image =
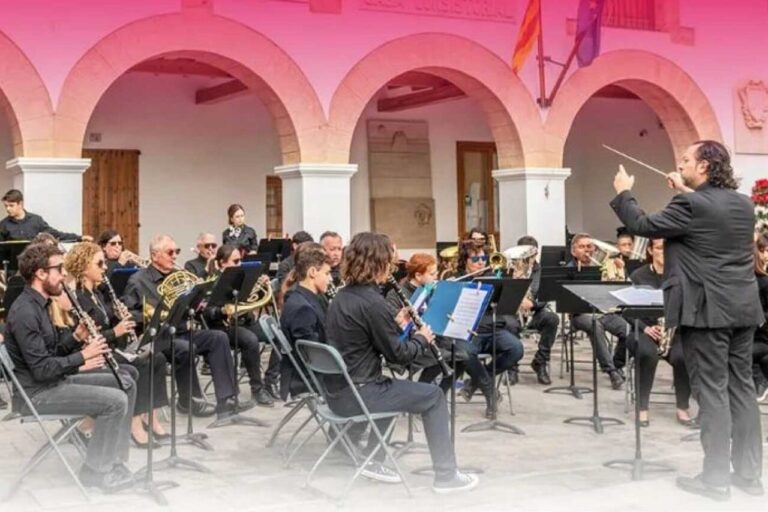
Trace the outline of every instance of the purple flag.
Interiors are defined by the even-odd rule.
[[[600,53],[601,32],[602,18],[605,0],[580,0],[578,12],[577,29],[576,36],[577,42],[581,37],[581,42],[577,51],[577,59],[580,67],[584,67],[589,66]]]

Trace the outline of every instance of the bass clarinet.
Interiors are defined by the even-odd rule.
[[[388,278],[388,282],[395,292],[411,318],[416,328],[420,329],[425,325],[423,321],[413,305],[403,291],[394,276],[390,275]],[[444,377],[449,378],[454,374],[452,370],[445,361],[439,348],[431,343],[427,345],[440,366]]]
[[[79,303],[73,291],[64,284],[63,289],[73,306],[73,313],[78,320],[85,325],[89,335],[89,339],[94,339],[101,335],[94,321],[85,311]],[[110,352],[103,354],[110,369],[118,384],[119,388],[123,391],[127,391],[128,387],[123,380],[119,372],[119,365]]]

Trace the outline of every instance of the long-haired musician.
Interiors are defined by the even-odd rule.
[[[76,281],[76,294],[78,301],[88,315],[94,320],[109,345],[125,349],[126,345],[126,335],[134,330],[135,324],[132,319],[119,319],[110,300],[106,299],[99,288],[104,279],[105,255],[96,243],[83,242],[74,246],[65,256],[65,269]],[[116,352],[115,357],[122,366],[130,364],[138,370],[137,389],[137,396],[132,418],[131,435],[134,442],[139,448],[148,448],[148,435],[144,425],[148,425],[149,402],[148,397],[150,379],[154,379],[153,392],[153,427],[156,438],[161,439],[167,436],[157,414],[160,408],[168,405],[165,377],[166,358],[160,353],[156,353],[152,364],[147,358],[138,358],[130,363]]]
[[[125,250],[123,238],[117,230],[111,229],[107,229],[98,236],[97,242],[105,254],[106,268],[106,274],[109,278],[116,269],[123,268],[132,268],[136,266],[136,262],[132,258],[132,254]]]
[[[394,258],[394,249],[388,236],[372,233],[358,233],[345,249],[341,267],[345,287],[339,291],[329,308],[326,324],[327,341],[340,352],[364,402],[371,413],[400,411],[421,414],[435,472],[434,491],[439,493],[469,490],[477,485],[478,477],[458,472],[449,430],[449,415],[444,393],[436,385],[386,378],[382,373],[382,357],[389,362],[407,366],[427,349],[427,344],[435,341],[429,326],[425,326],[412,337],[401,342],[398,327],[388,308],[379,288],[388,278]],[[351,416],[361,413],[344,380],[334,377],[326,380],[330,395],[330,406],[338,415]],[[377,466],[366,468],[370,477],[391,482],[399,480],[399,476],[379,462]]]
[[[768,398],[768,236],[764,233],[758,235],[755,244],[755,272],[757,280],[761,306],[767,322],[756,330],[753,349],[753,361],[756,368],[754,377],[756,382],[758,401],[765,402]]]
[[[240,249],[243,255],[256,253],[258,246],[258,237],[256,231],[245,223],[245,209],[239,204],[232,204],[227,208],[228,226],[222,233],[222,245],[234,245]]]
[[[637,396],[640,412],[639,419],[642,426],[649,426],[648,412],[650,395],[659,358],[659,345],[665,335],[657,319],[649,318],[640,322],[640,340],[635,340],[633,325],[633,335],[627,338],[628,350],[635,358],[640,380]],[[696,420],[691,418],[689,411],[689,402],[691,390],[688,372],[685,363],[682,346],[677,333],[670,342],[669,351],[663,356],[673,368],[673,379],[677,409],[676,416],[679,424],[690,427],[697,427]],[[658,289],[662,286],[664,267],[664,239],[651,239],[648,248],[648,264],[637,269],[631,274],[630,279],[634,285],[640,285]]]
[[[498,401],[491,400],[495,387],[491,379],[493,369],[491,365],[495,364],[496,374],[505,371],[509,371],[511,383],[518,382],[518,364],[524,353],[522,341],[512,333],[506,319],[502,316],[497,316],[495,326],[491,311],[486,311],[481,320],[475,335],[467,346],[468,354],[467,366],[472,380],[466,382],[461,392],[465,399],[470,399],[476,389],[480,389],[486,398],[486,416],[490,419],[495,418]],[[495,276],[494,272],[489,266],[489,248],[486,246],[478,247],[474,241],[465,241],[460,244],[459,256],[457,268],[459,277],[469,275],[478,276]],[[495,330],[496,360],[484,365],[477,359],[478,354],[483,353],[492,354]]]

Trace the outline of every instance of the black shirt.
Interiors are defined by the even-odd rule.
[[[157,289],[162,282],[169,274],[163,274],[153,266],[135,272],[129,279],[122,300],[132,315],[137,325],[137,331],[143,324],[143,302],[145,301],[155,308],[163,301]]]
[[[92,292],[80,287],[77,291],[77,300],[82,307],[85,313],[89,315],[100,329],[100,332],[110,346],[114,345],[117,338],[112,328],[117,322],[117,318],[112,307],[111,301],[106,301],[101,291],[97,289]]]
[[[286,258],[279,263],[276,275],[276,279],[278,280],[279,286],[281,286],[288,275],[295,265],[294,260],[294,255],[292,254]]]
[[[25,217],[20,220],[9,217],[5,217],[0,223],[0,241],[17,240],[31,240],[41,232],[49,233],[61,241],[80,241],[81,237],[78,234],[62,232],[55,229],[48,225],[46,221],[39,215],[25,211]]]
[[[325,323],[327,302],[311,291],[297,284],[286,293],[284,305],[280,318],[280,326],[290,345],[295,348],[296,340],[305,340],[326,343]],[[287,357],[282,357],[281,364],[280,394],[284,399],[291,395],[295,396],[304,391],[304,384]],[[297,363],[303,367],[301,360],[296,358]]]
[[[192,260],[187,261],[184,266],[184,269],[201,278],[205,278],[207,275],[207,260],[199,255],[198,257]]]
[[[229,227],[222,232],[222,244],[234,245],[247,253],[250,252],[256,252],[258,248],[258,238],[254,229],[245,225],[240,229],[238,236],[235,236],[235,230],[231,227]]]
[[[651,264],[647,264],[634,271],[630,276],[630,280],[634,286],[647,286],[656,289],[661,289],[663,280],[663,275],[656,272]],[[658,324],[658,318],[643,318],[641,321],[641,329],[645,326],[654,326]]]
[[[382,373],[382,355],[387,362],[405,366],[424,353],[427,341],[419,334],[401,342],[399,329],[378,287],[372,285],[348,285],[341,289],[329,307],[326,323],[327,342],[338,350],[346,363],[349,373],[354,383],[359,384],[384,380]],[[346,386],[342,378],[325,379],[330,392],[341,390]]]
[[[757,274],[757,280],[760,300],[762,309],[764,313],[765,320],[768,321],[768,275],[763,275]],[[755,342],[768,344],[768,323],[765,323],[758,328],[755,335]]]
[[[22,386],[29,395],[33,395],[43,390],[56,386],[67,375],[76,373],[79,367],[84,364],[84,359],[80,351],[80,345],[71,334],[60,337],[52,323],[47,308],[50,301],[32,288],[27,286],[13,304],[8,314],[5,336],[5,343],[14,366],[14,372]]]

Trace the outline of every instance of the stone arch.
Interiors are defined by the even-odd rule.
[[[696,140],[705,139],[722,140],[721,130],[714,111],[705,95],[693,79],[682,69],[671,61],[649,52],[634,50],[618,50],[601,55],[591,66],[579,70],[569,77],[554,102],[545,123],[547,157],[553,167],[562,167],[563,163],[565,144],[577,114],[588,100],[603,87],[610,85],[618,85],[632,92],[645,102],[657,115],[663,124],[672,144],[676,158],[680,156],[686,147]]]
[[[27,156],[48,156],[53,145],[53,124],[52,105],[48,91],[38,72],[20,48],[4,34],[0,31],[0,110],[10,123],[13,140],[14,153],[16,157]]]
[[[304,74],[291,57],[265,36],[237,22],[218,16],[205,16],[186,14],[170,14],[151,17],[125,25],[103,38],[80,59],[67,76],[59,96],[55,127],[55,155],[60,156],[79,156],[88,122],[99,100],[110,85],[133,66],[145,60],[161,56],[188,56],[224,70],[244,83],[260,97],[272,114],[279,137],[284,165],[301,161],[322,161],[324,150],[320,134],[325,121],[323,110],[314,90]]]
[[[329,161],[348,162],[350,155],[350,149],[354,130],[365,107],[378,90],[394,77],[409,71],[423,71],[450,81],[475,101],[484,113],[497,145],[500,168],[540,165],[542,156],[541,117],[529,92],[507,63],[483,46],[462,37],[436,33],[422,33],[403,37],[386,43],[371,51],[349,71],[334,93],[330,105],[327,143]]]

